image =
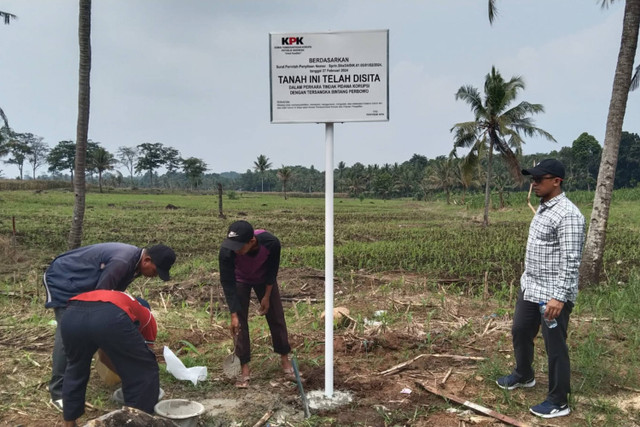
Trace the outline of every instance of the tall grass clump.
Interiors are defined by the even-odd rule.
[[[572,350],[573,370],[577,371],[576,391],[580,393],[591,393],[601,390],[604,385],[614,384],[631,387],[637,387],[640,381],[640,325],[637,321],[640,317],[640,274],[636,269],[630,275],[627,283],[610,281],[595,288],[580,292],[576,309],[577,319],[589,322],[588,327],[582,328],[581,335],[572,339],[576,346]]]

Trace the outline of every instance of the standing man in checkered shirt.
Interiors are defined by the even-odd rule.
[[[525,175],[530,175],[535,194],[541,198],[541,203],[531,223],[526,247],[525,266],[513,320],[512,334],[516,366],[511,374],[498,378],[497,383],[500,388],[511,390],[520,387],[534,387],[535,381],[532,365],[534,353],[534,340],[541,326],[548,359],[549,381],[548,393],[545,401],[530,408],[532,414],[545,418],[569,415],[568,396],[570,389],[570,361],[566,342],[569,317],[576,300],[578,289],[578,271],[581,260],[585,229],[585,219],[576,206],[567,198],[562,189],[565,169],[562,163],[554,159],[545,159],[532,168],[521,171]],[[543,316],[547,320],[555,319],[558,326],[550,328],[541,320]],[[540,304],[546,305],[546,311],[541,315]]]

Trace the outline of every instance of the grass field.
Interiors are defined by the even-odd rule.
[[[227,329],[228,315],[217,277],[217,252],[229,222],[243,218],[278,235],[283,245],[280,281],[293,348],[311,390],[323,387],[324,333],[323,327],[324,198],[284,198],[280,195],[246,193],[235,199],[223,198],[225,218],[218,218],[217,196],[196,194],[88,193],[85,220],[84,244],[116,240],[142,246],[160,242],[173,246],[179,257],[170,283],[139,279],[129,288],[132,293],[145,295],[151,302],[160,326],[158,355],[167,344],[188,364],[208,365],[211,380],[194,387],[162,373],[161,384],[170,397],[189,397],[199,400],[220,396],[251,403],[250,408],[203,418],[204,425],[230,425],[233,421],[251,425],[268,410],[275,410],[271,425],[458,425],[464,416],[446,412],[448,402],[421,389],[419,383],[433,385],[444,380],[441,389],[532,424],[527,408],[543,399],[546,386],[546,360],[541,339],[537,344],[536,365],[540,372],[536,391],[501,392],[492,381],[512,368],[510,324],[531,214],[523,194],[510,194],[507,209],[491,210],[489,228],[481,227],[481,196],[472,196],[465,205],[448,205],[441,201],[335,199],[335,305],[349,307],[351,320],[335,326],[335,388],[352,391],[356,399],[347,410],[317,413],[303,421],[295,388],[273,381],[278,372],[265,321],[256,315],[251,324],[254,381],[245,395],[220,376],[220,362],[233,346]],[[3,361],[0,371],[9,380],[0,385],[0,421],[12,424],[39,425],[57,416],[46,406],[53,313],[44,309],[40,275],[52,257],[65,250],[74,198],[69,190],[0,191],[0,355]],[[631,425],[640,421],[637,398],[640,296],[640,190],[616,191],[609,221],[604,282],[598,287],[581,292],[571,321],[569,342],[572,356],[573,415],[553,425]],[[87,420],[115,408],[109,397],[113,389],[92,378],[87,398],[95,409],[87,412]],[[446,355],[442,358],[424,357],[401,372],[383,377],[377,373],[421,354]],[[588,219],[592,194],[578,193],[569,194]],[[400,395],[403,386],[413,389],[412,395]],[[377,310],[385,310],[381,318],[371,322]],[[463,358],[484,357],[481,361]]]

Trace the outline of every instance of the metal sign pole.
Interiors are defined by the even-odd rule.
[[[330,399],[333,395],[333,315],[334,293],[333,285],[334,261],[334,255],[333,251],[334,245],[334,179],[333,175],[334,145],[334,123],[325,123],[325,144],[326,148],[325,155],[325,396]]]

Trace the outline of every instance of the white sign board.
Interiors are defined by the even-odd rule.
[[[388,60],[388,30],[314,33],[270,33],[271,123],[317,123],[383,121],[389,121]]]

